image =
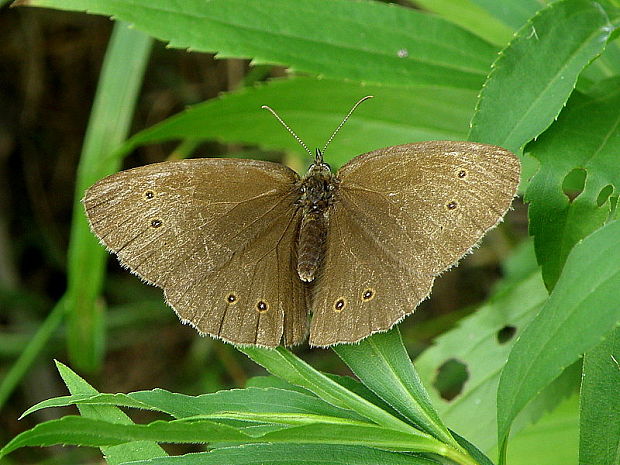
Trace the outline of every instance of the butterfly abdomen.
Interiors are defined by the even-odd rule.
[[[297,270],[299,278],[305,282],[313,281],[321,264],[325,252],[328,224],[328,214],[329,208],[333,201],[333,195],[338,183],[327,164],[319,163],[311,166],[301,183],[301,194],[300,203],[303,213],[303,217],[298,235],[297,260]]]
[[[323,258],[325,251],[325,246],[327,231],[327,215],[322,211],[309,212],[304,213],[298,237],[298,243],[297,270],[299,278],[303,281],[308,282],[313,281]]]

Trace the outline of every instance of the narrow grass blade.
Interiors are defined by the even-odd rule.
[[[23,351],[7,372],[0,384],[0,410],[15,389],[19,384],[39,355],[45,351],[46,345],[54,333],[64,320],[65,312],[65,299],[63,298],[58,302],[38,329]]]
[[[81,202],[85,189],[101,178],[118,170],[120,166],[120,159],[112,164],[109,159],[103,164],[104,155],[118,147],[125,138],[129,130],[145,68],[153,40],[141,32],[129,28],[126,24],[118,23],[115,27],[106,54],[78,168],[69,251],[68,282],[66,301],[68,315],[68,347],[70,356],[75,366],[85,371],[97,371],[103,355],[103,329],[102,310],[96,306],[96,300],[99,296],[103,279],[106,252],[89,229]]]

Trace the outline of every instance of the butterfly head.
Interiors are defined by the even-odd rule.
[[[315,161],[309,166],[308,170],[308,174],[331,173],[331,166],[323,161],[323,152],[317,148],[315,152]]]
[[[317,148],[315,162],[311,164],[306,174],[301,181],[301,202],[308,211],[325,210],[332,202],[333,193],[337,186],[337,180],[335,175],[333,174],[329,165],[323,162],[321,151]]]

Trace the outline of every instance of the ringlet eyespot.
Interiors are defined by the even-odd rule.
[[[235,344],[274,347],[282,343],[288,346],[304,341],[309,331],[310,345],[319,346],[356,342],[376,332],[385,331],[412,312],[429,294],[435,277],[468,253],[488,230],[500,222],[515,195],[520,173],[518,157],[502,147],[470,142],[430,141],[387,147],[355,157],[334,174],[322,158],[326,147],[358,105],[369,96],[357,102],[321,150],[316,149],[315,161],[302,178],[285,165],[263,161],[209,158],[164,162],[127,170],[104,178],[87,190],[83,202],[92,230],[106,247],[117,255],[121,263],[144,280],[163,289],[167,302],[181,318],[199,331]],[[271,111],[310,154],[307,147],[270,107]]]

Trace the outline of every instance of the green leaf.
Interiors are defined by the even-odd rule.
[[[472,2],[514,30],[519,28],[544,5],[544,0],[504,0],[500,2],[496,0],[469,0]]]
[[[580,442],[579,461],[580,465],[617,465],[620,461],[620,329],[616,328],[603,342],[585,354],[584,361],[580,403]]]
[[[536,251],[547,287],[551,289],[559,277],[569,252],[576,243],[605,223],[611,210],[611,195],[616,195],[620,186],[620,134],[620,78],[615,78],[603,82],[587,96],[577,93],[572,96],[557,122],[536,141],[528,146],[528,150],[540,163],[540,169],[530,182],[525,198],[529,202],[530,232],[534,237]],[[563,191],[565,180],[576,169],[582,170],[586,177],[583,191],[571,201]],[[600,197],[606,189],[608,196]]]
[[[463,437],[459,435],[455,432],[451,431],[452,436],[454,437],[460,446],[469,453],[470,456],[475,460],[477,465],[494,465],[492,461],[481,451],[473,444]]]
[[[484,451],[488,450],[496,444],[496,396],[500,373],[516,337],[534,317],[548,296],[539,273],[535,272],[506,286],[486,303],[469,316],[460,321],[457,327],[443,334],[433,341],[433,345],[419,356],[415,361],[415,365],[424,383],[428,387],[431,398],[445,424]],[[438,374],[444,365],[451,361],[462,363],[467,373],[467,378],[460,393],[450,401],[443,398],[436,385]],[[509,340],[502,342],[497,337],[508,328],[513,328],[515,332]]]
[[[620,286],[620,221],[615,221],[606,225],[575,246],[568,258],[563,272],[546,304],[516,342],[501,375],[497,396],[498,418],[498,435],[501,451],[505,451],[505,444],[511,424],[518,413],[534,396],[584,353],[596,346],[620,321],[620,302],[617,297]]]
[[[269,63],[290,66],[293,70],[342,79],[403,86],[425,84],[470,89],[479,89],[495,53],[492,46],[470,33],[440,18],[413,10],[374,2],[353,2],[341,0],[266,0],[250,4],[243,0],[185,0],[181,3],[164,0],[134,0],[129,3],[110,0],[22,0],[19,4],[83,11],[110,16],[134,24],[136,28],[169,43],[171,47],[216,53],[220,57],[251,58],[255,64]]]
[[[255,347],[236,347],[242,352],[273,374],[291,383],[304,387],[325,401],[335,406],[351,410],[379,425],[406,432],[417,431],[415,428],[339,384],[315,369],[286,349],[281,347],[274,349],[267,349]]]
[[[508,448],[507,463],[511,465],[577,465],[579,435],[578,396],[575,395],[561,403],[554,411],[546,415],[539,421],[510,436],[510,447]],[[596,462],[590,462],[586,465],[603,465]],[[489,453],[498,452],[494,450]]]
[[[153,406],[178,418],[221,412],[243,412],[264,413],[273,412],[322,415],[354,419],[362,419],[352,411],[335,407],[311,395],[280,389],[273,389],[247,388],[245,389],[224,390],[211,394],[206,394],[194,397],[170,392],[158,389],[153,391],[144,391],[131,393],[130,397]]]
[[[217,140],[223,142],[241,142],[258,144],[265,148],[284,148],[304,154],[303,149],[261,105],[270,105],[309,146],[321,147],[355,102],[365,95],[375,95],[373,99],[360,106],[329,147],[327,156],[331,165],[339,166],[358,154],[381,147],[421,140],[444,139],[463,139],[475,104],[475,93],[467,90],[441,88],[432,86],[420,86],[406,92],[395,88],[321,79],[297,78],[284,80],[274,80],[254,88],[248,88],[197,105],[133,136],[121,150],[121,154],[143,144],[183,138]],[[303,95],[303,105],[299,101]]]
[[[411,0],[416,4],[445,18],[489,42],[499,46],[503,46],[509,41],[513,33],[513,29],[507,26],[482,8],[477,5],[475,0]]]
[[[111,444],[107,445],[102,445],[101,450],[108,465],[115,465],[128,461],[144,459],[166,455],[166,453],[157,443],[146,440],[140,440],[118,445]],[[129,417],[116,407],[110,406],[93,406],[86,405],[77,407],[84,420],[100,420],[115,424],[132,425],[133,423]],[[91,396],[99,394],[95,389],[71,370],[60,362],[56,361],[57,369],[70,392],[75,396]],[[21,435],[18,435],[0,451],[0,457],[3,450],[15,442],[19,443]],[[86,430],[82,432],[87,435],[97,434],[97,430]],[[30,433],[28,431],[22,434]]]
[[[406,421],[407,419],[359,381],[349,376],[342,376],[329,373],[322,373],[326,376],[348,390],[397,417]],[[282,379],[275,376],[256,376],[248,380],[245,386],[252,387],[272,387],[280,389],[293,390],[295,391],[314,395],[311,391],[296,385],[287,382]]]
[[[297,385],[290,383],[279,377],[271,375],[263,375],[259,376],[254,376],[248,379],[246,383],[246,388],[252,387],[257,388],[273,388],[292,391],[313,395],[315,395],[308,390]]]
[[[594,0],[562,0],[552,3],[543,9],[520,29],[513,40],[499,55],[481,93],[469,136],[470,140],[500,145],[518,153],[522,146],[543,132],[556,118],[574,87],[580,72],[593,59],[602,52],[613,28],[605,12]]]
[[[269,464],[288,465],[373,465],[379,464],[392,465],[438,465],[437,461],[422,457],[404,453],[398,453],[366,447],[356,446],[300,444],[252,444],[235,447],[218,448],[209,452],[197,453],[171,457],[162,457],[144,461],[132,462],[131,465],[261,465]]]
[[[214,441],[222,442],[247,443],[259,442],[268,443],[324,444],[355,445],[369,447],[376,447],[389,450],[433,453],[454,458],[463,459],[453,449],[422,433],[406,433],[371,425],[316,423],[292,427],[255,435],[231,426],[205,419],[191,420],[156,421],[145,425],[111,423],[105,421],[73,416],[66,416],[58,420],[53,420],[42,423],[16,437],[0,450],[0,457],[24,446],[46,446],[60,444],[66,444],[96,447],[112,446],[135,441],[152,441],[166,443],[202,443]]]
[[[460,447],[442,422],[434,408],[427,393],[418,376],[403,344],[397,328],[387,332],[374,335],[365,339],[358,344],[345,344],[336,346],[332,348],[366,386],[404,416],[424,431],[447,443]]]
[[[275,375],[280,377],[291,383],[299,385],[309,390],[327,402],[334,405],[352,410],[378,425],[406,434],[411,434],[422,438],[430,443],[437,440],[423,432],[419,431],[391,414],[342,386],[316,370],[287,350],[281,347],[274,349],[266,349],[254,347],[236,347],[241,351]],[[440,452],[434,452],[464,464],[474,463],[470,457],[452,445],[439,443],[442,444]]]
[[[41,402],[27,410],[23,415],[24,416],[44,408],[74,405],[114,405],[120,407],[128,407],[158,411],[166,413],[178,419],[202,415],[210,415],[224,412],[229,413],[273,413],[306,414],[329,416],[359,420],[360,416],[349,410],[341,409],[326,403],[314,396],[288,390],[269,388],[248,388],[244,389],[224,390],[216,393],[193,396],[174,393],[160,389],[135,392],[127,394],[106,394],[69,396],[54,398]]]

